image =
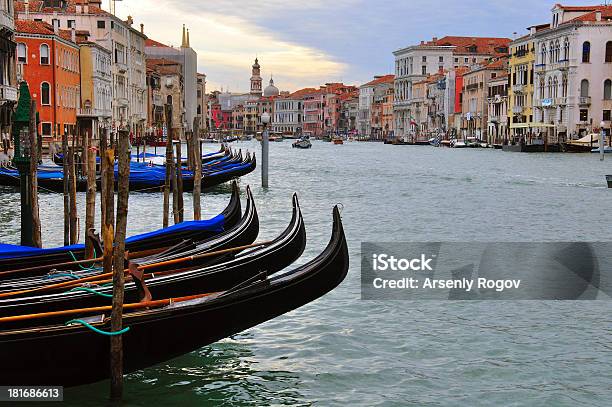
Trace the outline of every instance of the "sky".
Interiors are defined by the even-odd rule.
[[[181,46],[182,23],[189,28],[191,45],[198,54],[198,71],[207,74],[207,91],[224,89],[233,92],[245,92],[249,90],[249,80],[254,57],[259,57],[265,87],[272,74],[277,88],[293,91],[303,87],[317,87],[327,82],[341,82],[358,85],[368,82],[375,75],[393,73],[394,60],[392,51],[434,37],[453,35],[502,37],[510,38],[525,34],[527,26],[549,22],[551,9],[556,2],[545,0],[460,0],[309,0],[302,2],[286,0],[123,0],[116,3],[116,14],[124,19],[129,15],[133,16],[136,28],[143,22],[147,36],[168,45]],[[598,4],[604,0],[572,0],[564,5]]]

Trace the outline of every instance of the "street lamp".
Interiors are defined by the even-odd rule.
[[[269,136],[267,126],[270,122],[271,118],[270,114],[266,110],[261,116],[261,120],[263,125],[262,144],[262,187],[267,188],[268,186],[268,167],[269,145]]]

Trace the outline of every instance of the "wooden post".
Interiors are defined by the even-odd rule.
[[[93,137],[88,134],[84,144],[86,148],[84,151],[86,159],[87,186],[86,201],[85,241],[85,258],[93,258],[102,254],[100,253],[94,253],[93,244],[89,235],[88,231],[94,228],[95,224],[95,213],[96,191],[96,150],[93,141]]]
[[[194,118],[194,121],[192,137],[192,147],[194,151],[193,155],[194,157],[194,175],[193,198],[194,220],[201,220],[201,187],[202,173],[201,144],[199,140],[199,123],[197,118]]]
[[[101,225],[105,225],[106,203],[106,162],[105,158],[107,147],[107,129],[103,129],[100,133],[99,148],[100,165],[101,185],[101,198],[100,202],[101,214]]]
[[[116,332],[122,330],[122,314],[124,298],[124,268],[125,246],[129,192],[130,155],[129,142],[129,135],[127,131],[121,130],[118,134],[118,183],[117,214],[115,236],[115,243],[116,249],[114,258],[113,277],[113,295],[111,319],[111,331]],[[122,335],[115,335],[110,338],[111,386],[111,400],[121,400],[123,389],[123,358]]]
[[[167,134],[166,147],[166,166],[164,190],[163,201],[163,228],[167,228],[169,221],[169,196],[171,184],[173,161],[172,132],[172,105],[166,103],[165,108],[165,114]]]
[[[176,146],[176,162],[177,174],[176,176],[177,180],[176,184],[177,188],[177,201],[178,205],[177,207],[178,223],[183,222],[184,218],[184,210],[183,187],[182,164],[182,146],[180,138]]]
[[[70,245],[70,222],[69,213],[70,209],[69,188],[69,182],[68,159],[68,144],[67,135],[63,133],[62,140],[63,168],[63,196],[64,218],[64,246]]]
[[[38,196],[37,171],[38,164],[40,160],[37,132],[36,113],[36,101],[33,99],[31,103],[29,129],[29,136],[32,155],[30,162],[30,167],[29,176],[31,181],[30,184],[31,211],[32,223],[32,242],[35,247],[42,248],[41,231],[41,226],[39,213]]]
[[[75,147],[70,147],[68,155],[69,159],[69,164],[68,168],[69,174],[69,193],[70,203],[69,212],[70,234],[70,244],[72,245],[78,243],[77,216],[76,191]],[[74,135],[73,138],[74,141]]]

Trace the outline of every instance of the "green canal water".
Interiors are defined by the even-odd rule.
[[[186,355],[127,376],[124,406],[252,406],[275,405],[363,406],[546,405],[612,405],[612,343],[610,302],[423,302],[361,301],[360,296],[360,242],[374,241],[610,241],[612,191],[606,188],[604,174],[612,174],[612,156],[602,163],[596,155],[523,154],[489,150],[462,150],[352,142],[341,146],[315,141],[311,150],[292,149],[290,142],[271,143],[271,189],[260,188],[260,170],[241,179],[241,186],[252,185],[261,221],[261,240],[276,236],[290,220],[292,192],[298,192],[306,224],[309,244],[300,263],[315,257],[327,243],[331,230],[331,208],[341,202],[352,264],[346,281],[333,292],[311,304],[252,329]],[[131,194],[130,199],[128,234],[144,232],[161,227],[161,194]],[[40,201],[44,245],[51,246],[62,244],[62,196],[42,193]],[[19,195],[0,189],[0,242],[19,243]],[[67,404],[77,406],[106,405],[108,382],[65,390]],[[229,188],[220,188],[203,196],[206,217],[216,214],[228,203]],[[195,335],[207,329],[206,320],[200,325],[175,335]],[[241,149],[260,152],[257,141],[233,144]],[[185,205],[190,209],[191,197],[186,194]]]

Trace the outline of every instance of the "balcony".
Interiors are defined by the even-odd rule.
[[[3,101],[16,102],[18,98],[18,92],[16,88],[11,86],[5,85],[0,85],[0,100]]]
[[[500,120],[499,116],[489,116],[489,120],[487,120],[491,123],[499,123],[500,121]]]
[[[525,85],[521,84],[516,84],[512,86],[512,92],[516,94],[520,94],[524,93],[525,89]]]
[[[536,64],[535,67],[535,72],[541,74],[545,73],[547,69],[547,68],[546,64]]]
[[[152,97],[152,102],[154,106],[162,106],[164,105],[162,99],[162,97],[160,93],[156,94],[153,94]]]
[[[558,97],[556,98],[555,99],[555,105],[562,106],[568,105],[567,104],[567,97]]]
[[[590,105],[591,103],[591,97],[589,96],[585,97],[579,97],[579,102],[578,104],[582,106]]]
[[[555,70],[565,70],[569,69],[569,60],[565,59],[567,60],[562,60],[550,64],[550,69]]]
[[[475,83],[467,85],[466,84],[465,89],[468,90],[478,89],[479,85],[478,83]]]
[[[106,110],[95,108],[88,107],[84,108],[78,108],[77,111],[77,117],[111,117],[111,111],[109,110],[104,111]]]
[[[518,115],[522,114],[524,109],[524,107],[522,106],[516,106],[516,105],[512,107],[512,113]]]

